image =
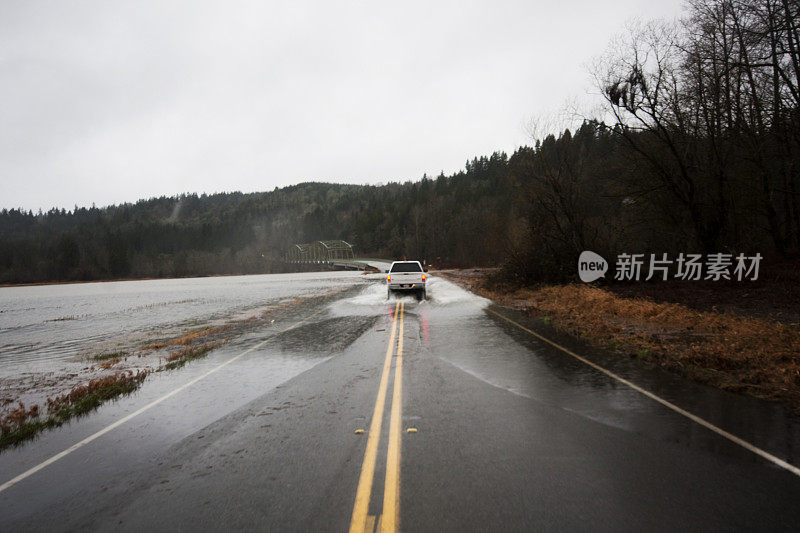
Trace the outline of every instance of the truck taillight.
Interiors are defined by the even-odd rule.
[[[422,276],[422,281],[424,282],[426,280],[426,276],[424,273]]]
[[[391,280],[391,276],[389,275],[387,275],[387,282],[390,282]]]

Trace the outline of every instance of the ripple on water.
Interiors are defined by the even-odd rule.
[[[150,280],[0,288],[0,376],[17,374],[22,370],[56,370],[80,354],[118,346],[134,345],[148,335],[172,329],[199,326],[282,300],[291,302],[298,298],[320,294],[332,288],[364,283],[364,278],[357,272],[316,272],[311,273],[215,277],[166,280]]]

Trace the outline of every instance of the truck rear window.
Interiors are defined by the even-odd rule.
[[[414,262],[403,262],[399,263],[395,263],[391,268],[391,272],[422,272],[422,268],[418,263]]]

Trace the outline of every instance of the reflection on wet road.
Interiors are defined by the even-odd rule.
[[[495,312],[547,336],[625,379],[794,465],[800,464],[800,425],[777,406],[706,388],[581,345],[438,278],[431,278],[427,302],[408,297],[387,298],[381,275],[361,276],[356,273],[320,273],[303,279],[261,280],[256,286],[273,290],[257,296],[246,287],[226,301],[192,289],[163,296],[163,303],[199,298],[205,301],[179,320],[230,312],[270,300],[341,286],[353,289],[320,302],[298,304],[288,319],[251,332],[178,371],[153,375],[139,391],[26,445],[0,454],[0,483],[10,480],[163,397],[161,402],[0,492],[0,529],[186,529],[200,525],[206,529],[347,530],[361,493],[365,529],[390,528],[393,520],[404,530],[463,530],[748,528],[789,529],[799,521],[800,478],[499,318]],[[370,489],[360,489],[370,448],[375,442]],[[1,321],[0,344],[13,325]],[[118,308],[131,309],[133,289]],[[396,310],[402,309],[403,325],[398,331]],[[38,313],[43,320],[64,310]],[[385,392],[385,410],[375,402]]]

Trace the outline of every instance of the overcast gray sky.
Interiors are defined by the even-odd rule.
[[[677,17],[681,0],[421,2],[202,2],[148,2],[3,0],[0,11],[0,207],[41,208],[104,205],[181,192],[260,191],[309,180],[366,183],[419,179],[424,174],[450,173],[463,167],[466,159],[529,143],[523,126],[528,118],[557,112],[569,98],[584,101],[592,89],[586,68],[630,18]]]

